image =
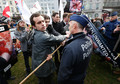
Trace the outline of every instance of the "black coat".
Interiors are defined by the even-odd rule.
[[[63,27],[67,24],[64,23],[64,21],[62,21],[60,22]]]
[[[93,46],[92,47],[92,42],[89,37],[88,38],[85,34],[81,33],[80,33],[73,35],[73,39],[70,40],[66,43],[68,43],[64,48],[62,57],[60,66],[58,76],[58,84],[83,84],[84,82],[84,81],[86,74],[86,69],[87,69],[90,58],[92,52]]]
[[[64,29],[60,22],[55,22],[57,23],[53,22],[52,21],[53,28],[58,32],[63,35],[65,35],[66,34]]]
[[[4,73],[3,69],[7,66],[7,62],[4,58],[0,57],[0,84],[8,84],[6,78],[4,77]]]
[[[60,35],[60,33],[55,30],[52,25],[48,25],[47,30],[48,33],[51,34],[52,34],[56,36]]]

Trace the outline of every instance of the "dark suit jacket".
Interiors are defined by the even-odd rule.
[[[64,21],[62,21],[60,22],[63,27],[67,24],[64,23]]]
[[[65,32],[65,30],[60,22],[54,23],[56,22],[52,22],[53,28],[58,32],[63,35],[67,34]]]
[[[52,34],[56,36],[60,35],[60,33],[55,30],[52,25],[48,25],[47,30],[49,34]]]

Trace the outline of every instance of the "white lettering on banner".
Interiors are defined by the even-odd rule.
[[[83,51],[85,51],[85,49],[87,49],[92,45],[91,41],[86,41],[84,45],[83,43],[81,46]]]
[[[11,64],[10,64],[4,69],[4,73],[5,72],[9,69],[11,68]]]
[[[0,32],[5,30],[5,28],[4,27],[0,27]]]
[[[101,50],[103,51],[103,53],[107,58],[108,56],[108,54],[105,48],[102,44],[98,37],[96,36],[98,35],[93,34],[94,37]]]
[[[103,36],[102,38],[100,34],[99,36],[99,33],[91,22],[89,24],[91,28],[92,34],[92,36],[94,40],[101,52],[102,53],[107,57],[109,57],[113,63],[114,66],[118,65],[116,61],[113,59],[116,57],[113,53],[113,51],[112,53],[108,46],[105,42]],[[102,39],[103,39],[103,40],[102,41]]]

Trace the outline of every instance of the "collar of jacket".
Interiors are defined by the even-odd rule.
[[[116,19],[112,21],[110,22],[116,22],[118,20]]]
[[[52,24],[57,24],[59,22],[54,22],[53,20]]]
[[[65,43],[66,45],[73,41],[74,40],[78,38],[83,38],[87,35],[84,34],[84,32],[80,32],[80,33],[73,34],[73,38],[69,40]]]
[[[47,31],[47,29],[44,31],[39,30],[35,29],[34,28],[34,33],[35,31],[38,32],[42,32],[46,33]]]

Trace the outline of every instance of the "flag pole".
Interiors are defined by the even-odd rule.
[[[120,52],[115,59],[113,60],[117,60],[118,58],[119,56],[120,58]]]
[[[10,10],[10,19],[12,14],[11,13],[12,13],[10,5],[10,2],[8,0],[7,2]]]
[[[27,29],[28,28],[24,18],[23,18],[22,14],[20,14],[20,9],[19,12],[21,19],[25,22],[25,28]],[[18,8],[16,3],[15,3],[17,8]]]
[[[30,76],[42,66],[47,60],[46,58],[41,64],[30,73],[27,77],[22,80],[19,84],[23,84]],[[50,53],[51,57],[62,45],[62,44],[58,46],[60,47],[56,47],[58,48],[51,54]],[[67,40],[66,38],[63,42]]]
[[[83,0],[81,0],[82,2],[81,13],[82,15],[83,7],[82,9],[83,5]]]
[[[20,15],[21,13],[24,19],[27,24],[30,24],[29,17],[30,19],[31,14],[29,9],[26,4],[24,0],[22,0],[22,3],[21,0],[15,0],[15,2],[19,11]]]

